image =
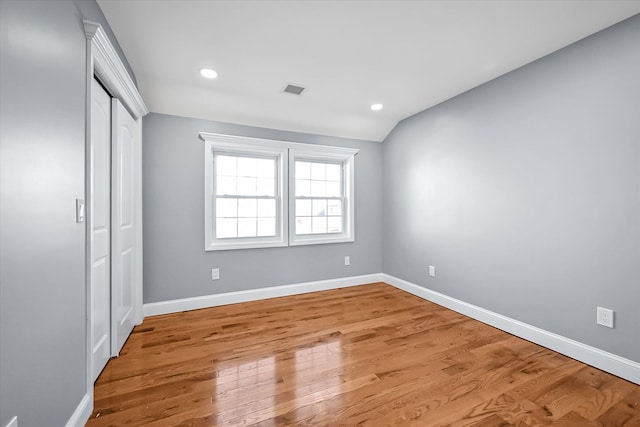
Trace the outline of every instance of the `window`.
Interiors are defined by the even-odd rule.
[[[342,164],[297,160],[295,164],[295,217],[296,221],[295,234],[300,235],[334,233],[339,233],[343,231],[342,198],[343,194],[342,187]]]
[[[228,137],[221,135],[211,135],[215,138],[205,139],[205,250],[237,249],[284,246],[288,245],[286,221],[288,213],[283,184],[288,149],[276,145],[269,147],[247,138]]]
[[[357,150],[342,148],[204,133],[199,135],[205,142],[205,250],[240,249],[343,242],[354,241],[353,210],[353,160]]]
[[[255,157],[214,152],[214,173],[216,213],[215,237],[219,239],[232,238],[271,237],[276,236],[276,208],[278,200],[276,196],[276,166],[278,161],[277,157]]]
[[[291,205],[290,217],[293,219],[290,230],[290,245],[346,242],[354,241],[353,224],[353,157],[355,153],[325,146],[321,150],[306,147],[302,149],[289,149],[289,162]]]

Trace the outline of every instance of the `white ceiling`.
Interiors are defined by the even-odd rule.
[[[140,91],[149,109],[154,112],[293,131],[382,141],[399,121],[501,75],[640,12],[640,0],[460,0],[456,1],[348,0],[287,1],[137,0],[97,0],[137,76]],[[287,82],[307,87],[301,96],[280,93]],[[206,66],[216,69],[220,77],[207,81],[199,75],[199,69]],[[374,102],[384,103],[384,110],[375,112],[368,108]]]

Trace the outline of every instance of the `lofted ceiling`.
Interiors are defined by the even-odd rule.
[[[379,141],[383,140],[399,121],[497,77],[640,12],[640,0],[311,0],[97,0],[134,70],[142,97],[153,112],[293,131]],[[300,96],[281,92],[288,83],[306,87]],[[198,73],[205,66],[218,71],[218,79],[207,80]],[[376,112],[369,108],[372,103],[382,103],[385,108]]]

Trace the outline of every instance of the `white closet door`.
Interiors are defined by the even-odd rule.
[[[111,329],[112,341],[111,352],[112,356],[117,356],[132,330],[136,320],[135,302],[136,266],[136,203],[135,172],[136,122],[117,99],[112,99],[112,248],[111,317],[112,325]]]
[[[91,367],[92,381],[94,382],[108,361],[111,354],[110,323],[110,203],[110,176],[111,116],[111,98],[97,81],[93,80],[92,85],[90,164],[90,207],[89,211],[90,243],[91,322]]]

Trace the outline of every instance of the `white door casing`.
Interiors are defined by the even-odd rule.
[[[137,223],[136,152],[136,145],[141,143],[137,139],[136,121],[115,97],[112,101],[112,226],[112,263],[111,292],[111,356],[118,356],[121,349],[136,323],[137,315],[135,310],[136,294],[135,284],[137,275],[136,268],[137,257],[136,248]]]
[[[87,40],[86,87],[86,123],[85,136],[86,140],[85,161],[86,166],[85,187],[85,199],[90,210],[92,196],[90,178],[92,173],[90,156],[93,80],[95,75],[111,96],[120,100],[136,120],[136,187],[136,234],[135,297],[134,308],[136,323],[141,323],[143,319],[142,300],[142,283],[143,279],[142,268],[142,226],[141,159],[142,118],[149,112],[134,82],[106,33],[99,23],[83,20]],[[86,386],[85,395],[67,425],[80,425],[89,418],[93,409],[93,367],[92,358],[93,330],[91,322],[93,313],[92,300],[91,262],[93,258],[91,251],[91,226],[87,220],[86,237],[87,264],[86,273],[87,286],[86,353]]]
[[[91,305],[90,316],[91,338],[91,381],[95,381],[111,356],[110,289],[110,188],[111,106],[111,98],[94,78],[92,82],[90,157],[90,167],[91,173],[89,179],[91,193],[89,214],[90,240],[90,265]]]

